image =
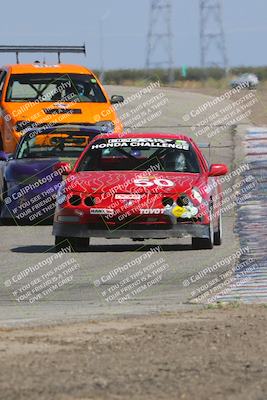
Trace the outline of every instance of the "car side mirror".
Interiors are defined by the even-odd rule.
[[[58,162],[54,164],[53,169],[54,172],[58,172],[59,174],[65,176],[70,174],[72,168],[71,167],[70,163],[66,162]]]
[[[124,101],[124,97],[120,95],[113,95],[110,100],[111,102],[111,104],[116,104],[125,102]]]
[[[227,174],[228,172],[228,167],[224,164],[212,164],[210,167],[209,173],[208,175],[212,177],[213,176],[222,176]]]
[[[0,151],[0,161],[8,161],[9,159],[9,158],[8,154],[3,151]]]

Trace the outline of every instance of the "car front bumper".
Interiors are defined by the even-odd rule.
[[[164,229],[163,225],[160,229],[154,228],[156,229],[135,229],[131,227],[120,227],[112,229],[99,227],[95,226],[94,230],[86,224],[67,224],[54,222],[53,227],[53,235],[60,237],[75,237],[79,238],[94,237],[101,237],[111,239],[127,238],[144,239],[171,238],[196,237],[209,238],[209,225],[193,224],[180,224],[174,225],[169,229]]]

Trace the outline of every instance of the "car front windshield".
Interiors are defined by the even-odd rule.
[[[90,137],[77,133],[58,133],[54,132],[53,134],[39,134],[32,137],[28,135],[23,138],[21,143],[18,149],[17,159],[22,159],[29,158],[27,159],[44,158],[52,158],[56,157],[67,158],[78,158],[81,153],[89,141]]]
[[[46,74],[42,73],[35,73],[31,74],[13,74],[10,79],[6,95],[6,102],[28,102],[32,101],[45,102],[69,102],[102,103],[107,102],[107,99],[93,75],[79,74],[66,74],[50,73]]]
[[[184,140],[148,138],[115,138],[117,139],[98,140],[92,144],[82,159],[76,171],[96,171],[123,170],[127,171],[132,170],[147,171],[145,170],[169,172],[199,173],[199,165],[197,156],[190,143]]]

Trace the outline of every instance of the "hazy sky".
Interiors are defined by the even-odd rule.
[[[103,39],[104,61],[106,69],[119,68],[142,68],[145,62],[146,40],[148,25],[150,0],[49,0],[43,2],[36,0],[16,0],[12,2],[3,1],[1,5],[0,44],[51,44],[58,45],[79,44],[87,43],[87,57],[72,55],[63,55],[63,61],[77,63],[83,63],[95,69],[100,67],[100,22],[102,18],[103,32]],[[224,28],[225,28],[228,57],[230,65],[266,65],[266,43],[267,25],[266,21],[267,9],[267,0],[223,0]],[[173,9],[172,24],[174,36],[174,54],[175,66],[180,66],[184,64],[191,66],[198,66],[200,62],[199,39],[199,0],[173,0]],[[15,56],[7,54],[0,54],[0,64],[15,62]],[[20,60],[27,62],[40,57],[32,55],[28,56],[22,55]],[[56,56],[48,56],[47,61],[56,60]]]

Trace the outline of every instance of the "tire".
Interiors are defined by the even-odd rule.
[[[222,221],[221,210],[218,218],[218,226],[216,231],[214,231],[214,245],[216,245],[217,246],[222,244]]]
[[[2,213],[3,209],[5,206],[5,197],[6,199],[7,189],[6,182],[4,182],[4,188],[2,194],[2,198],[0,201],[0,224],[3,226],[13,226],[18,225],[16,222],[16,220],[10,216],[10,218],[2,218]]]
[[[55,239],[55,247],[57,252],[67,248],[67,247],[71,246],[71,252],[79,252],[88,250],[90,239],[88,238],[80,238],[66,237],[56,236]]]
[[[8,193],[7,183],[5,180],[4,182],[2,194],[2,198],[0,202],[0,215],[1,225],[4,226],[19,226],[20,224],[19,220],[16,220],[11,211],[10,212],[8,205],[7,207],[9,216],[4,218],[2,218],[2,216],[3,208],[7,206],[6,205],[5,201],[8,196],[9,198]]]
[[[213,223],[212,210],[210,210],[210,217],[209,232],[209,236],[208,238],[194,237],[192,239],[192,248],[195,250],[208,249],[212,249],[214,244],[214,234]]]
[[[205,238],[192,238],[192,246],[194,250],[208,249],[212,249],[213,247],[213,241],[209,239]]]
[[[1,198],[0,201],[0,221],[2,218],[1,219],[2,211],[4,204],[4,202]]]

